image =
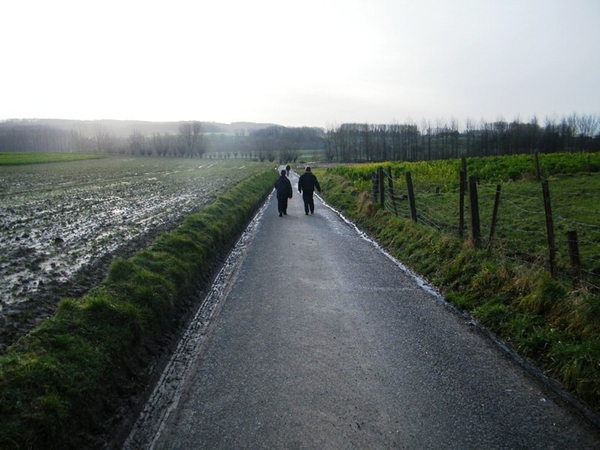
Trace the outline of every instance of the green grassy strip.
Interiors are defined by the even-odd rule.
[[[574,290],[567,281],[551,279],[546,270],[524,265],[496,254],[473,248],[470,242],[442,234],[435,230],[395,216],[373,203],[369,192],[357,188],[356,181],[341,174],[334,168],[326,171],[316,170],[326,200],[373,237],[391,254],[425,278],[442,292],[447,300],[473,316],[490,330],[504,339],[523,356],[554,377],[592,409],[600,412],[600,297],[583,289]]]
[[[403,178],[406,172],[411,172],[413,178],[420,179],[439,186],[442,191],[459,188],[459,174],[462,164],[460,159],[410,162],[406,161],[396,161],[388,163],[369,163],[357,165],[341,165],[334,168],[333,172],[352,180],[356,188],[362,190],[370,190],[372,173],[379,167],[391,168],[395,179]],[[466,158],[468,170],[468,176],[476,176],[480,182],[497,183],[527,179],[533,179],[535,175],[535,155],[512,155],[506,156]],[[600,153],[559,153],[555,154],[539,154],[540,176],[544,178],[559,174],[564,175],[600,171]]]
[[[107,157],[108,155],[76,153],[41,153],[25,152],[27,153],[17,152],[13,153],[9,152],[0,152],[0,166],[7,165],[20,165],[74,161],[103,158]]]
[[[173,232],[160,236],[151,246],[127,260],[117,260],[111,266],[107,277],[102,283],[80,299],[61,299],[55,315],[42,323],[39,327],[12,346],[0,360],[0,448],[82,448],[87,446],[82,436],[94,428],[95,414],[112,409],[109,401],[134,372],[138,352],[147,344],[181,327],[182,313],[190,301],[190,293],[196,290],[200,279],[208,280],[209,269],[216,264],[216,256],[233,244],[267,194],[271,191],[276,175],[275,171],[267,171],[250,177],[219,197],[215,203],[190,216]]]

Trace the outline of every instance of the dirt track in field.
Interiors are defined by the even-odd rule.
[[[58,300],[63,297],[79,297],[103,279],[110,263],[116,257],[126,257],[147,246],[162,232],[174,229],[185,217],[211,202],[230,185],[249,174],[251,164],[244,161],[226,161],[114,157],[106,159],[64,163],[42,164],[0,168],[0,311],[0,354],[9,345],[54,312]]]

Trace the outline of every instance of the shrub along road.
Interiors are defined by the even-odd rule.
[[[125,447],[189,449],[194,448],[529,448],[599,448],[600,442],[598,431],[541,385],[465,319],[451,310],[444,303],[317,199],[315,215],[305,216],[301,197],[296,190],[286,216],[278,218],[276,199],[271,197],[248,243],[247,248],[213,317],[189,371],[178,375],[178,391],[169,407],[141,419]]]

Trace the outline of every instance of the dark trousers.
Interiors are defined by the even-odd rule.
[[[288,198],[278,198],[278,212],[280,213],[287,214]]]
[[[314,213],[314,203],[313,194],[312,192],[308,193],[304,192],[306,193],[303,193],[303,197],[305,213],[308,214],[310,210],[310,214]]]

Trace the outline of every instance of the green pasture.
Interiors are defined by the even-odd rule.
[[[569,255],[567,251],[566,232],[576,228],[581,243],[600,242],[600,222],[597,215],[600,210],[600,154],[555,154],[539,156],[541,173],[540,182],[536,178],[533,155],[522,155],[510,157],[482,158],[466,159],[467,174],[478,178],[479,215],[481,222],[482,238],[486,246],[490,238],[496,190],[500,185],[500,200],[491,248],[507,256],[518,254],[525,255],[528,260],[543,261],[547,256],[546,225],[541,180],[546,180],[549,186],[557,249],[557,262],[564,272],[569,270]],[[341,166],[331,169],[332,173],[339,174],[352,181],[356,191],[367,192],[371,190],[371,175],[381,165],[386,171],[391,170],[396,198],[394,202],[388,196],[385,208],[403,218],[411,218],[408,206],[405,173],[411,172],[419,221],[450,235],[458,236],[460,197],[460,172],[462,164],[459,159],[427,162],[380,164],[365,164],[357,166]],[[600,256],[597,245],[582,245],[580,249],[583,262],[590,272],[600,268]],[[465,195],[465,233],[469,233],[469,200]]]
[[[0,166],[35,164],[41,164],[58,162],[79,161],[83,160],[103,158],[108,157],[105,155],[95,154],[73,153],[18,153],[0,152]]]
[[[365,190],[370,189],[371,175],[378,167],[391,168],[395,179],[402,178],[406,172],[410,172],[415,179],[422,180],[431,186],[435,186],[447,191],[457,189],[459,185],[459,175],[463,162],[459,159],[442,160],[411,162],[370,163],[355,165],[345,165],[336,167],[333,172],[353,181],[357,189]],[[466,158],[467,177],[476,176],[479,183],[502,183],[514,181],[532,180],[536,178],[535,155],[516,155],[512,156],[485,157],[481,158]],[[566,154],[542,154],[538,156],[541,180],[555,175],[560,176],[600,172],[600,153],[568,153]]]
[[[320,150],[312,149],[302,149],[298,151],[299,156],[296,163],[300,165],[312,162],[318,162],[325,161],[324,150],[318,149]]]
[[[548,181],[553,216],[558,274],[552,278],[548,265],[548,245],[541,182],[537,178],[532,155],[506,157],[467,159],[467,173],[477,176],[483,246],[476,249],[470,236],[469,199],[465,199],[466,226],[462,239],[458,233],[460,160],[343,166],[315,171],[321,182],[325,199],[375,238],[393,255],[422,276],[442,292],[447,300],[473,316],[489,329],[505,340],[518,352],[553,377],[590,407],[600,411],[600,207],[600,154],[554,154],[540,156],[541,179]],[[387,201],[384,209],[372,198],[371,175],[380,166],[391,170],[397,191],[396,209]],[[573,277],[565,233],[573,228],[578,232],[581,270],[579,277]],[[410,219],[405,182],[405,172],[410,172],[413,178],[418,219],[416,223]],[[497,183],[502,186],[494,239],[487,247]]]

